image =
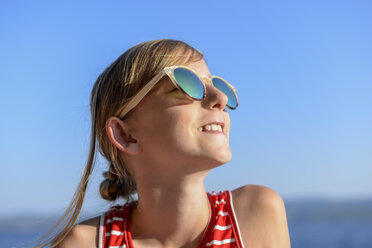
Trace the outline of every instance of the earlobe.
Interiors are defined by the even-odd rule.
[[[122,121],[116,117],[110,117],[106,122],[106,131],[109,138],[112,143],[120,150],[128,154],[134,155],[138,154],[140,150],[138,141],[134,138],[132,136],[129,131],[129,127]]]

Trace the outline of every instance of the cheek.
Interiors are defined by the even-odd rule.
[[[180,108],[176,107],[172,107],[165,110],[148,112],[146,116],[142,121],[141,128],[142,138],[145,146],[150,146],[154,149],[163,148],[171,149],[179,148],[188,144],[192,141],[192,134],[193,136],[192,128],[196,128],[194,122],[195,124],[195,112],[190,111],[184,107]]]
[[[227,120],[226,124],[227,132],[228,137],[229,137],[231,126],[231,121],[229,115],[227,115]]]
[[[192,132],[191,131],[193,127],[195,122],[194,117],[195,119],[195,112],[188,111],[188,108],[177,109],[179,108],[172,108],[168,110],[160,121],[160,125],[164,127],[162,130],[164,131],[163,135],[168,138],[178,143],[178,141],[186,143],[190,140]]]

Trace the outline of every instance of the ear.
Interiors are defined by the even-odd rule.
[[[106,131],[111,142],[120,150],[128,154],[135,155],[136,155],[140,152],[139,145],[136,139],[131,136],[128,125],[126,124],[121,120],[116,117],[110,117],[106,122]]]

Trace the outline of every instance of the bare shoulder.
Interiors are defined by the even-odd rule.
[[[99,226],[100,218],[99,216],[82,222],[75,226],[72,230],[68,235],[58,247],[59,248],[96,248],[98,243],[97,241],[97,237]]]
[[[284,207],[283,201],[280,195],[276,192],[270,188],[264,186],[256,185],[247,185],[236,189],[231,192],[233,197],[234,205],[236,209],[241,208],[245,210],[264,210],[268,208],[279,207]],[[264,207],[264,209],[261,208]]]
[[[284,202],[279,194],[268,187],[256,185],[247,185],[231,191],[235,211],[245,246],[250,247],[281,247],[286,248],[290,247],[290,243]]]

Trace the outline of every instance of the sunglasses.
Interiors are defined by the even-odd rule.
[[[174,85],[182,92],[188,97],[194,100],[201,100],[205,98],[206,94],[206,88],[205,83],[201,80],[208,79],[212,84],[212,85],[225,94],[228,98],[227,107],[231,109],[236,109],[238,105],[238,99],[236,93],[236,89],[230,84],[226,81],[220,77],[216,76],[204,77],[200,77],[191,69],[185,66],[173,66],[165,68],[161,71],[144,86],[128,103],[124,105],[124,109],[120,110],[117,116],[121,119],[141,101],[146,95],[162,78],[166,74],[171,80]]]

